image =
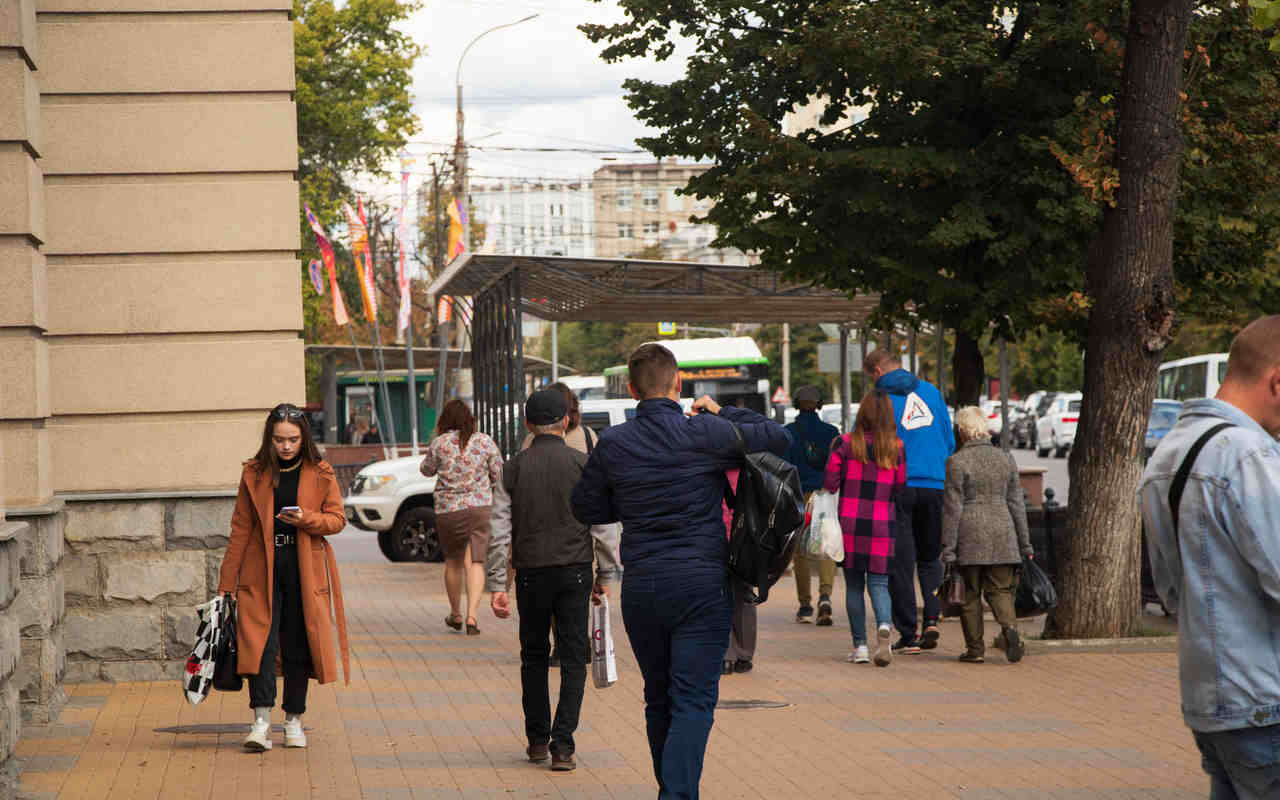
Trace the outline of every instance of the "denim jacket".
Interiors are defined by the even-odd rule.
[[[1244,412],[1215,398],[1187,402],[1174,428],[1164,438],[1147,464],[1140,491],[1154,585],[1167,606],[1177,608],[1180,628],[1179,659],[1183,718],[1194,731],[1211,732],[1280,724],[1280,444]],[[1207,429],[1224,421],[1235,425],[1218,433],[1199,453],[1182,496],[1177,535],[1173,530],[1168,500],[1169,487],[1188,449]]]

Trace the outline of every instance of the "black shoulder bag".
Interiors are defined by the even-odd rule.
[[[1224,422],[1211,427],[1200,436],[1189,449],[1177,471],[1169,489],[1168,499],[1175,538],[1177,543],[1179,523],[1179,508],[1183,493],[1195,461],[1200,452],[1209,441],[1220,432],[1235,425]]]

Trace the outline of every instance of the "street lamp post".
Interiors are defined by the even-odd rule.
[[[455,75],[457,108],[456,115],[457,132],[455,146],[455,200],[460,203],[460,209],[464,214],[461,240],[466,248],[470,249],[470,218],[468,206],[469,184],[467,173],[467,155],[464,132],[463,87],[461,80],[461,67],[466,55],[479,40],[489,33],[534,19],[539,14],[533,14],[516,21],[492,27],[480,33],[467,44],[459,58]],[[441,412],[444,400],[445,374],[447,370],[448,323],[443,320],[438,320],[440,364],[437,370],[436,383],[437,413]]]
[[[461,67],[466,55],[479,40],[488,34],[498,30],[511,27],[536,18],[539,14],[532,14],[516,21],[491,27],[473,38],[463,51],[459,58],[455,75],[457,112],[456,113],[457,137],[455,145],[455,193],[462,204],[462,210],[467,210],[467,200],[469,188],[466,165],[467,156],[464,133],[463,86],[461,79]],[[470,247],[469,234],[470,222],[468,213],[462,232],[464,246]]]

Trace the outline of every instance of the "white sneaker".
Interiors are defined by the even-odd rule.
[[[284,746],[287,748],[304,748],[308,745],[300,716],[287,715],[284,724]]]
[[[869,663],[870,659],[867,645],[859,645],[846,657],[846,662],[858,664]]]
[[[876,665],[880,667],[886,667],[891,663],[892,657],[892,649],[890,644],[891,632],[889,625],[879,625],[877,632],[877,647],[874,660]]]
[[[242,744],[246,750],[257,752],[269,751],[272,747],[272,742],[270,736],[270,720],[255,719],[248,735]]]

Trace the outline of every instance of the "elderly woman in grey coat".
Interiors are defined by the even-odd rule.
[[[941,559],[948,570],[956,570],[965,583],[965,603],[960,617],[967,648],[959,661],[980,664],[984,659],[982,598],[984,594],[1003,633],[1008,661],[1018,662],[1026,650],[1017,630],[1013,597],[1023,556],[1033,556],[1018,468],[1013,458],[992,446],[985,415],[975,406],[961,408],[955,415],[958,449],[946,462]]]

